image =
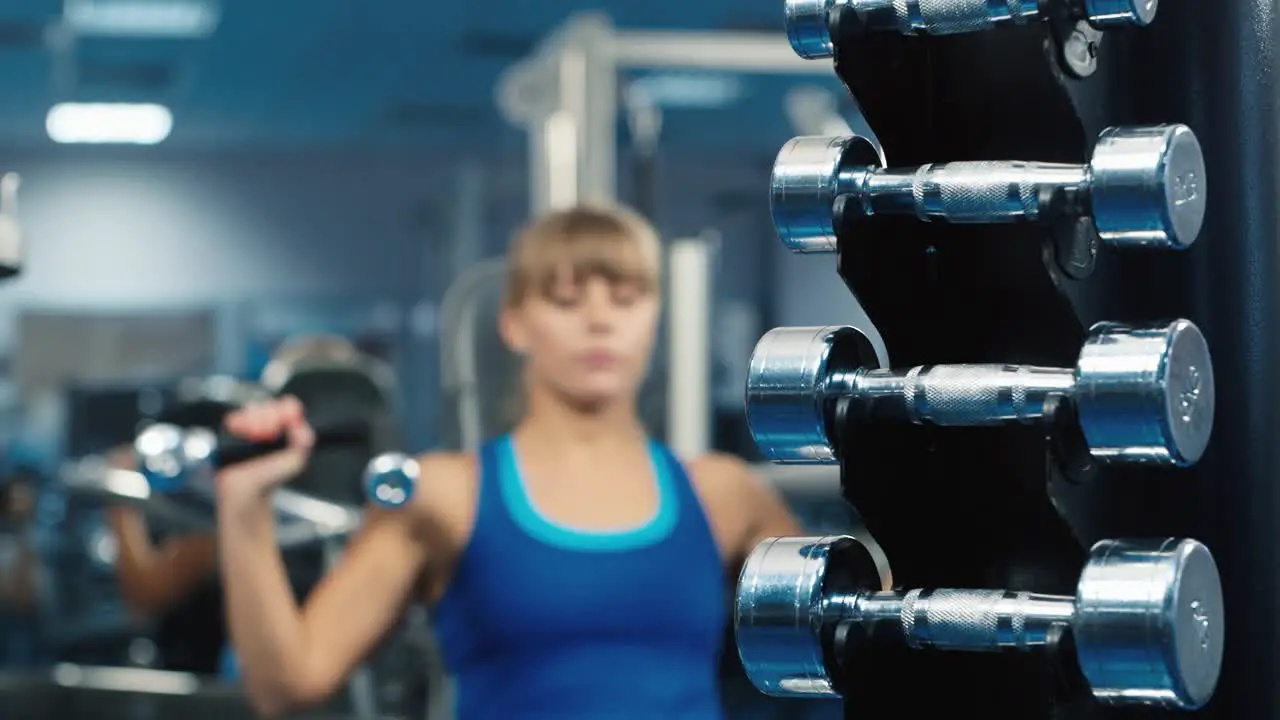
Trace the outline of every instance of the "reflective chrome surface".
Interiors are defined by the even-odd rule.
[[[846,536],[773,538],[759,545],[749,556],[740,575],[734,608],[734,624],[739,655],[749,679],[762,693],[782,697],[838,697],[825,666],[820,637],[820,624],[825,614],[823,590],[829,553],[836,542],[853,539]]]
[[[1224,611],[1219,574],[1212,555],[1203,544],[1190,539],[1106,540],[1093,546],[1073,598],[1010,590],[916,589],[903,592],[860,591],[827,572],[838,545],[852,537],[779,537],[762,542],[746,560],[735,597],[734,620],[739,652],[749,678],[764,694],[794,697],[831,696],[838,694],[826,669],[823,647],[824,630],[844,620],[887,624],[899,632],[908,647],[977,652],[1007,649],[1024,650],[1046,644],[1054,626],[1071,626],[1080,665],[1094,695],[1106,704],[1155,706],[1188,710],[1201,708],[1213,695],[1221,669],[1224,632]]]
[[[1040,217],[1045,187],[1079,195],[1087,181],[1084,167],[1076,165],[1014,161],[968,161],[925,165],[915,168],[886,169],[864,172],[850,180],[841,191],[855,196],[866,214],[914,215],[922,221],[941,220],[953,223],[1000,223],[1036,219]]]
[[[1146,26],[1154,20],[1159,6],[1159,0],[1085,0],[1085,6],[1089,21],[1096,26],[1105,27],[1129,25]]]
[[[1095,545],[1078,585],[1077,614],[1074,633],[1082,669],[1096,697],[1110,704],[1141,704],[1193,710],[1205,705],[1213,695],[1220,674],[1224,637],[1224,606],[1218,570],[1209,549],[1195,540],[1106,540]]]
[[[846,378],[838,377],[828,383],[829,387],[861,396],[874,396],[896,405],[905,419],[912,422],[967,427],[1037,420],[1044,416],[1048,399],[1070,392],[1075,382],[1070,370],[1030,366],[983,364],[956,364],[952,365],[919,366],[905,370],[858,370]]]
[[[1110,245],[1184,249],[1192,244],[1200,233],[1206,209],[1206,172],[1201,147],[1194,133],[1186,125],[1158,125],[1142,127],[1109,128],[1100,135],[1090,165],[1092,214],[1100,237]]]
[[[900,629],[904,643],[913,648],[934,648],[943,650],[981,652],[1008,649],[1022,650],[1045,645],[1051,626],[1070,622],[1075,611],[1072,598],[1009,590],[933,589],[913,589],[906,591],[855,593],[832,599],[828,603],[844,608],[840,619],[851,618],[864,622],[889,622]]]
[[[138,434],[134,444],[139,470],[154,490],[161,492],[178,488],[188,483],[193,476],[212,472],[214,456],[217,448],[216,434],[211,430],[196,427],[184,429],[177,426],[163,423],[156,423],[146,428]]]
[[[985,31],[1001,25],[1024,23],[1040,16],[1040,0],[845,0],[846,6],[858,13],[867,29],[906,34],[950,35]]]
[[[851,185],[866,169],[880,167],[880,155],[874,144],[868,139],[856,135],[843,137],[807,136],[794,138],[785,144],[776,157],[770,180],[770,205],[775,228],[784,246],[797,253],[834,253],[837,249],[833,206],[837,197],[848,190]]]
[[[829,14],[835,0],[786,0],[784,6],[785,28],[791,45],[798,56],[807,59],[819,59],[833,57],[834,49],[828,22]]]
[[[867,342],[859,331],[849,326],[791,327],[777,328],[766,333],[756,345],[749,363],[745,403],[746,418],[751,433],[762,453],[771,460],[784,463],[833,464],[838,462],[827,432],[827,412],[828,398],[840,393],[842,380],[853,367],[841,368],[836,349],[840,343]]]
[[[1082,429],[1094,456],[1106,461],[1186,466],[1196,463],[1205,451],[1212,432],[1215,400],[1214,377],[1210,352],[1201,331],[1189,320],[1177,320],[1170,324],[1137,328],[1110,323],[1094,325],[1079,357],[1076,375],[1076,400]]]
[[[420,477],[420,465],[416,459],[404,453],[385,453],[372,458],[367,465],[362,480],[362,486],[369,501],[386,508],[397,508],[406,505],[412,498]]]

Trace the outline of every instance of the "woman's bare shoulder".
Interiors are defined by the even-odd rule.
[[[450,525],[459,518],[471,515],[474,510],[479,482],[479,463],[475,453],[465,452],[435,451],[418,456],[419,478],[411,506],[420,517],[437,525],[441,520]]]

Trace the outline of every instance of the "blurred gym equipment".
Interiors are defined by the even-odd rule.
[[[18,216],[18,194],[21,183],[20,175],[11,172],[0,176],[0,279],[14,276],[21,272],[24,254],[22,228]]]
[[[529,137],[531,215],[588,201],[607,203],[616,201],[619,104],[618,78],[620,71],[643,69],[722,71],[744,74],[829,75],[830,69],[798,60],[780,34],[743,32],[645,31],[615,29],[603,13],[578,13],[544,41],[534,55],[509,69],[497,88],[497,106],[510,123],[525,129]]]

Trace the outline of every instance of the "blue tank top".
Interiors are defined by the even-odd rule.
[[[472,536],[433,615],[437,637],[456,684],[456,720],[584,719],[709,720],[721,718],[717,661],[726,620],[725,574],[711,531],[685,471],[670,452],[655,441],[650,450],[659,494],[658,511],[648,523],[631,530],[592,532],[559,526],[541,514],[528,497],[511,436],[503,436],[481,448],[478,508]]]

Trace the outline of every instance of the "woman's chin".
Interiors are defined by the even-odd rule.
[[[596,386],[594,387],[576,387],[568,390],[565,395],[571,404],[578,407],[596,410],[603,409],[620,403],[629,400],[633,393],[629,388],[621,388],[614,386],[604,387]]]

